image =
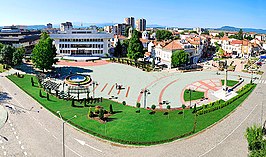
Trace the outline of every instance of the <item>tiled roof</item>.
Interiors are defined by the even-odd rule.
[[[179,41],[175,40],[171,42],[164,47],[164,49],[170,50],[174,50],[183,49],[183,47],[181,43]]]
[[[221,40],[227,40],[228,42],[229,38],[227,36],[223,36],[225,37],[221,38]]]
[[[243,44],[243,41],[241,40],[233,40],[232,42],[231,40],[231,45],[239,44]]]

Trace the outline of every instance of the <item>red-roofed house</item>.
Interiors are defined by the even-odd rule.
[[[182,42],[179,40],[174,40],[169,43],[164,45],[160,43],[158,43],[155,47],[155,57],[160,59],[162,64],[165,64],[169,67],[167,68],[171,68],[171,61],[172,53],[177,50],[183,50],[189,54],[189,58],[192,63],[193,61],[193,63],[198,61],[198,59],[195,59],[194,61],[194,56],[195,58],[199,56],[199,53],[197,52],[202,52],[198,50],[204,47],[202,46],[204,45],[194,46],[188,42]]]

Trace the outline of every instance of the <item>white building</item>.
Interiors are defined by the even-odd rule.
[[[71,22],[67,22],[65,23],[61,23],[60,26],[60,31],[63,31],[61,32],[65,31],[69,31],[73,29],[73,26]]]
[[[155,49],[155,58],[159,58],[159,59],[161,62],[161,64],[165,64],[169,67],[167,68],[171,68],[171,61],[172,53],[177,50],[183,50],[188,53],[189,61],[192,65],[193,64],[197,63],[199,58],[201,57],[203,48],[203,45],[197,45],[197,47],[196,47],[191,44],[187,42],[176,40],[169,42],[168,44],[164,45],[165,43],[162,42],[157,44],[154,49]]]
[[[63,32],[59,32],[58,34],[50,34],[50,38],[54,39],[54,43],[56,47],[58,56],[59,55],[76,55],[93,56],[97,56],[102,57],[109,53],[108,52],[111,46],[110,44],[110,40],[113,36],[114,35],[104,32],[97,32],[97,31],[94,26],[92,29],[86,30],[71,30]]]

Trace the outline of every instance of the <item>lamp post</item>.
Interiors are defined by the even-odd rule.
[[[192,94],[191,93],[196,91],[189,88],[187,94],[189,91],[190,95],[190,108],[191,106],[191,96]]]
[[[60,111],[57,111],[57,112],[59,115],[62,121],[63,121],[62,126],[62,132],[63,130],[62,139],[62,143],[63,147],[62,145],[62,151],[63,157],[65,157],[65,144],[64,131],[64,127],[65,123],[66,123],[71,120],[77,117],[75,114],[72,118],[70,118],[65,121],[63,119],[60,113]]]
[[[251,80],[250,82],[252,85],[253,81],[253,70],[251,70]]]
[[[140,93],[143,94],[144,92],[144,110],[146,108],[147,94],[151,94],[149,90],[147,89],[142,89]]]
[[[95,97],[95,85],[98,86],[98,83],[95,81],[93,81],[91,85],[90,83],[90,87],[92,84],[93,88],[93,92],[92,90],[93,94],[93,100]]]

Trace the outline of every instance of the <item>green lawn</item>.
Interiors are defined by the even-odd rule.
[[[231,80],[227,80],[227,86],[232,87],[238,83],[239,83],[239,81]],[[222,85],[224,85],[224,80],[220,80],[222,81]]]
[[[142,109],[140,113],[135,112],[137,109],[133,107],[123,105],[109,100],[105,100],[100,104],[95,104],[103,106],[105,109],[109,110],[109,105],[112,104],[114,111],[118,112],[109,118],[111,118],[111,120],[105,124],[87,118],[88,108],[76,108],[71,106],[71,101],[62,100],[52,96],[50,96],[50,101],[46,100],[46,98],[39,98],[39,92],[40,88],[37,85],[37,80],[34,76],[35,87],[31,87],[30,75],[25,75],[23,79],[12,75],[12,76],[7,77],[46,108],[51,111],[57,116],[56,111],[61,111],[62,116],[66,119],[75,115],[79,116],[71,121],[70,122],[71,124],[79,127],[79,128],[92,134],[109,140],[121,143],[126,143],[125,141],[132,141],[126,144],[149,145],[168,142],[176,139],[183,135],[192,131],[194,122],[194,114],[192,114],[192,110],[185,110],[185,119],[179,110],[170,111],[169,116],[163,115],[164,111],[157,111],[154,115],[149,115],[150,111]],[[244,101],[247,96],[251,93],[251,91],[238,100],[222,109],[214,111],[210,113],[198,116],[197,119],[197,125],[196,132],[198,132],[217,122],[233,110]]]
[[[191,91],[191,100],[197,100],[202,98],[203,96],[204,98],[204,92],[196,91]],[[184,92],[184,100],[186,101],[190,101],[190,91],[186,89]]]

